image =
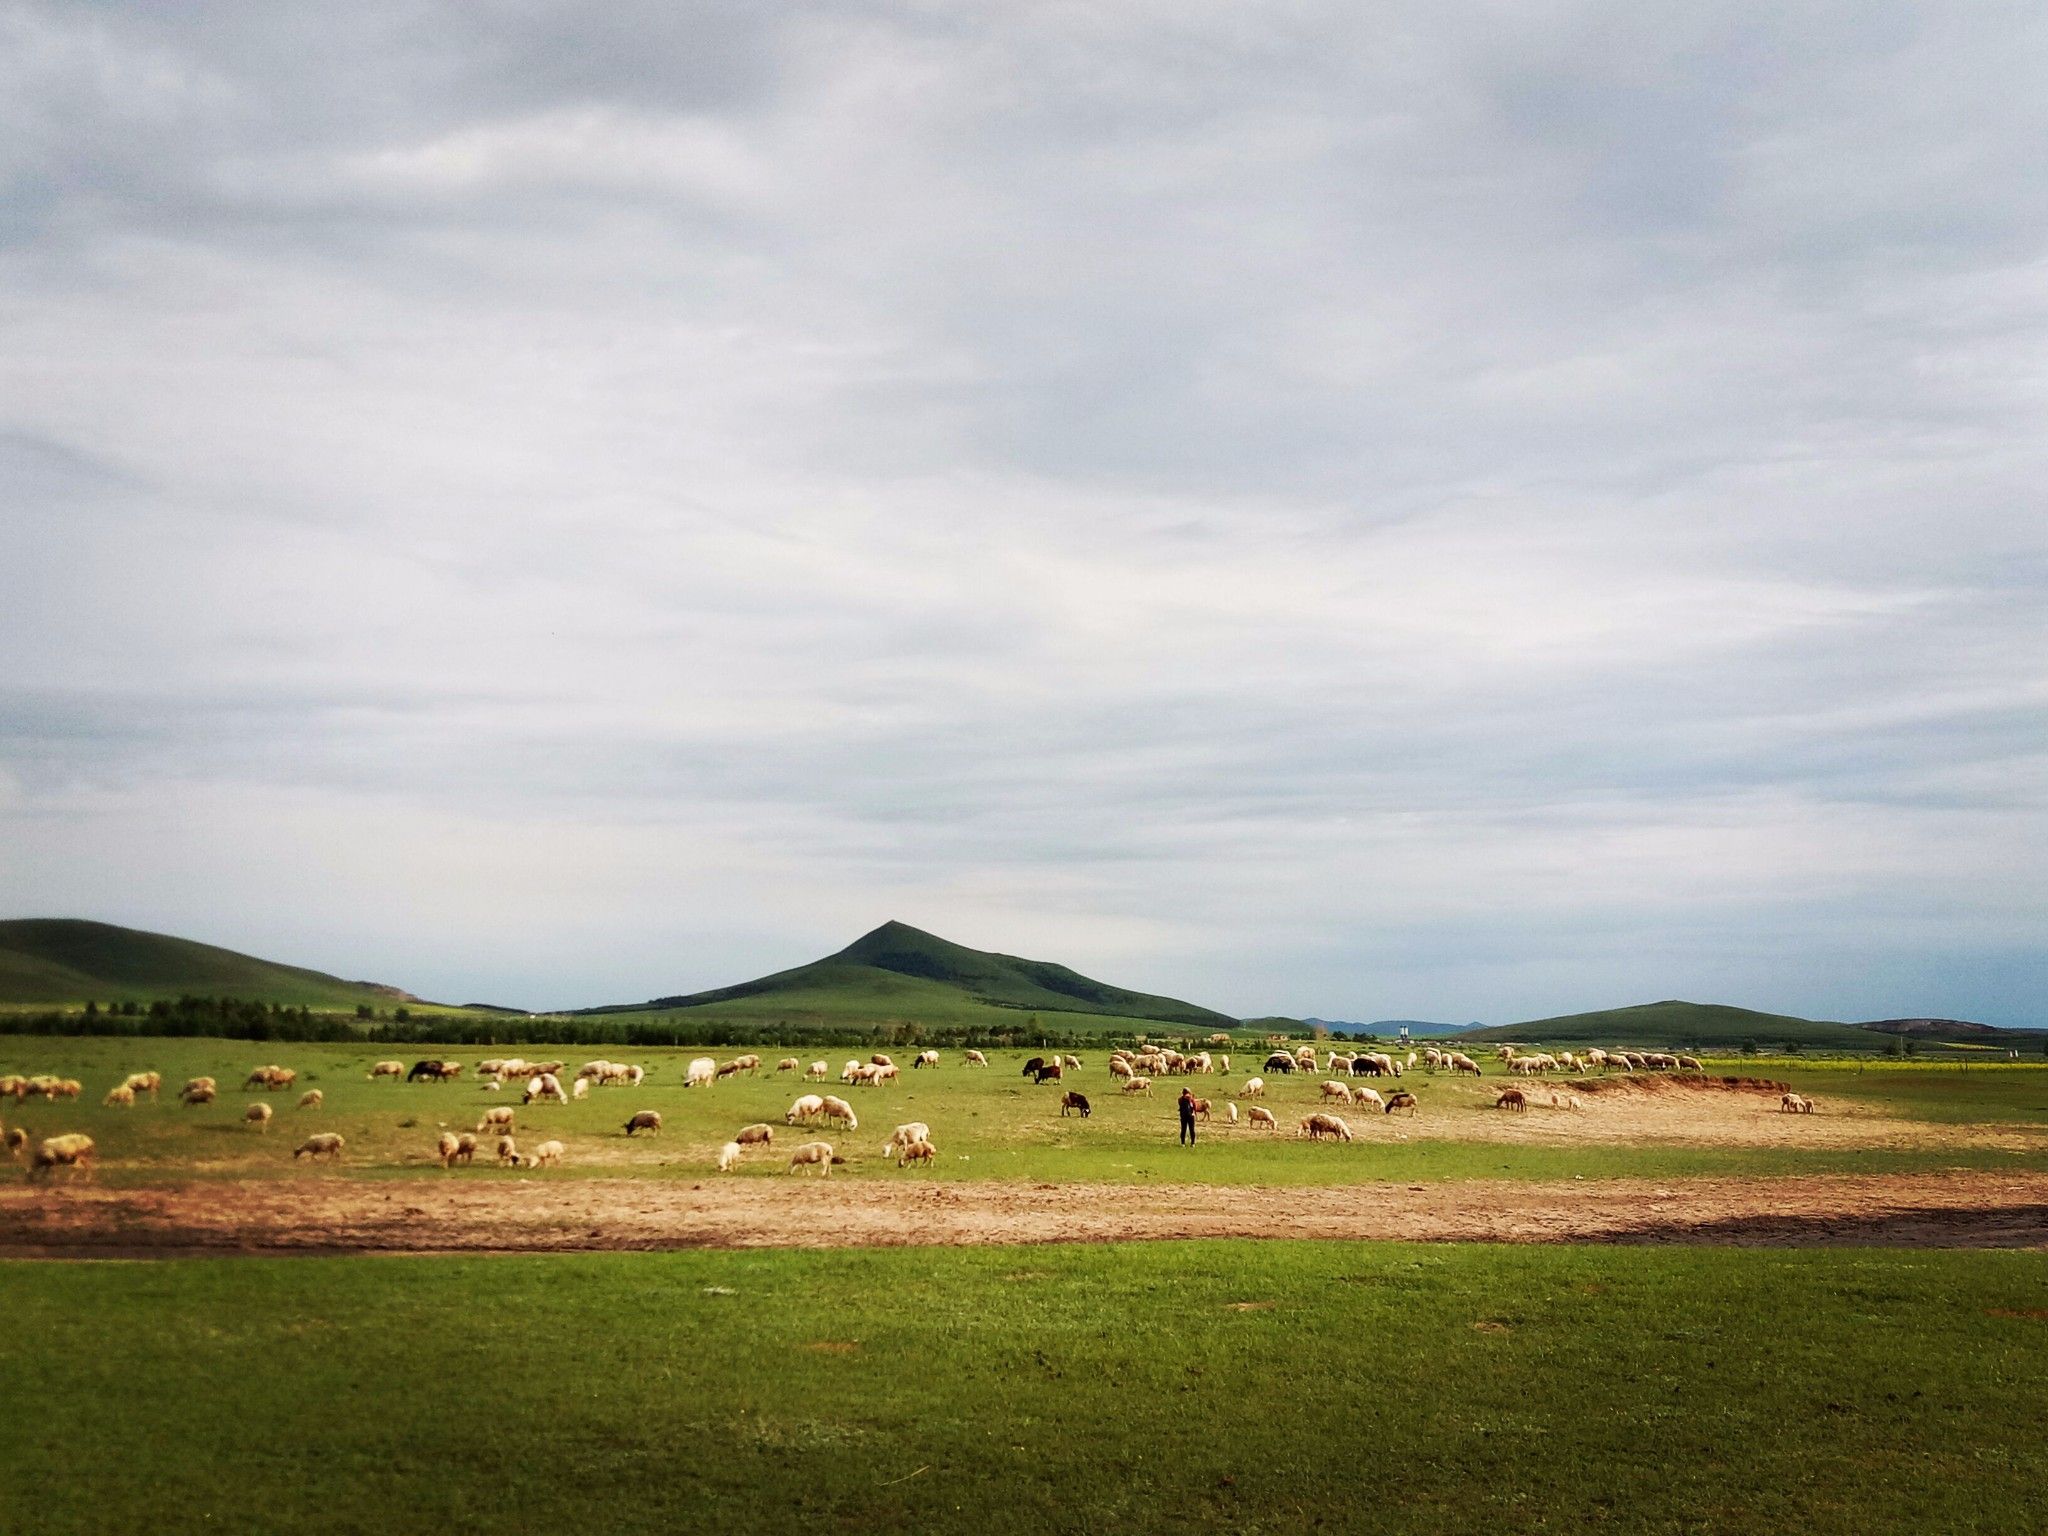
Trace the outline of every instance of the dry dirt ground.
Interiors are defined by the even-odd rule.
[[[515,1252],[771,1246],[809,1247],[1135,1240],[1220,1237],[1545,1242],[1696,1243],[1760,1246],[2048,1247],[2048,1174],[1950,1173],[1410,1185],[1374,1183],[1303,1189],[1019,1183],[900,1184],[850,1180],[679,1181],[611,1180],[378,1184],[339,1178],[281,1182],[197,1182],[146,1188],[0,1188],[0,1257],[137,1257],[220,1254]]]

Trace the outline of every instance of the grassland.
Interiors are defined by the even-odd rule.
[[[1544,1532],[1565,1530],[2035,1533],[2048,1525],[2048,1452],[2037,1419],[2048,1392],[2048,1255],[1205,1243],[1014,1249],[686,1253],[545,1258],[230,1260],[0,1267],[14,1339],[0,1456],[19,1470],[0,1493],[0,1526],[49,1536],[106,1531],[679,1530]]]
[[[1808,1120],[1772,1115],[1769,1097],[1701,1106],[1595,1102],[1582,1117],[1537,1110],[1522,1118],[1489,1110],[1498,1082],[1407,1076],[1423,1107],[1417,1119],[1355,1113],[1358,1143],[1337,1149],[1217,1123],[1192,1153],[1177,1146],[1170,1099],[1178,1080],[1162,1081],[1151,1100],[1119,1095],[1097,1057],[1077,1080],[1096,1106],[1090,1119],[1060,1117],[1055,1086],[1035,1087],[1017,1075],[1022,1052],[994,1053],[991,1069],[969,1069],[950,1051],[943,1066],[870,1091],[826,1085],[851,1099],[864,1121],[859,1134],[834,1136],[848,1154],[847,1177],[906,1177],[875,1154],[889,1125],[925,1120],[941,1153],[937,1178],[1315,1185],[1364,1180],[1546,1179],[2048,1167],[2048,1067],[1994,1063],[1954,1066],[1854,1062],[1717,1063],[1781,1077],[1820,1100],[1823,1114]],[[431,1172],[430,1149],[441,1128],[471,1129],[486,1106],[516,1101],[516,1092],[490,1094],[472,1077],[448,1085],[367,1080],[374,1054],[349,1045],[17,1037],[0,1039],[0,1069],[75,1076],[87,1086],[81,1101],[0,1106],[0,1116],[39,1135],[82,1129],[101,1143],[104,1181],[130,1183],[177,1177],[297,1178],[289,1148],[316,1128],[349,1137],[345,1177],[384,1178]],[[769,1072],[692,1091],[682,1087],[689,1049],[614,1052],[649,1069],[640,1089],[596,1089],[586,1101],[521,1110],[521,1138],[565,1140],[570,1160],[558,1176],[700,1177],[732,1131],[755,1120],[781,1126],[784,1108],[809,1086]],[[189,1109],[169,1101],[126,1109],[102,1107],[98,1097],[131,1070],[160,1070],[171,1093],[187,1076],[215,1075],[227,1089],[217,1104]],[[288,1063],[327,1098],[320,1110],[295,1109],[296,1095],[243,1095],[233,1087],[259,1061]],[[1287,1126],[1318,1102],[1315,1083],[1273,1077],[1265,1101]],[[657,1108],[667,1121],[659,1141],[622,1135],[628,1113]],[[278,1117],[268,1136],[245,1129],[239,1116],[253,1097],[268,1097]],[[1220,1103],[1245,1074],[1189,1080]],[[775,1177],[777,1164],[763,1159],[736,1177]],[[844,1053],[828,1057],[835,1080]]]

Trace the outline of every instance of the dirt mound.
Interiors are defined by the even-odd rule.
[[[1710,1076],[1693,1073],[1614,1076],[1577,1082],[1573,1086],[1576,1091],[1587,1093],[1657,1093],[1671,1090],[1751,1093],[1776,1097],[1790,1091],[1790,1085],[1780,1081],[1752,1077]]]

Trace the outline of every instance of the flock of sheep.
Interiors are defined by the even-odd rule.
[[[1354,1131],[1332,1108],[1419,1114],[1416,1094],[1390,1086],[1384,1094],[1359,1078],[1400,1079],[1406,1071],[1482,1076],[1478,1063],[1462,1051],[1432,1047],[1400,1057],[1386,1052],[1329,1050],[1324,1060],[1312,1045],[1271,1050],[1261,1067],[1264,1074],[1320,1076],[1321,1108],[1298,1120],[1298,1138],[1350,1142]],[[600,1059],[585,1063],[564,1086],[565,1062],[531,1062],[516,1057],[484,1060],[473,1069],[487,1093],[519,1083],[524,1105],[581,1100],[595,1087],[638,1087],[645,1080],[644,1068]],[[516,1142],[516,1109],[503,1103],[485,1108],[473,1132],[441,1132],[433,1154],[443,1168],[470,1165],[486,1143],[501,1168],[560,1167],[568,1152],[562,1140],[550,1139],[523,1153]],[[1502,1045],[1496,1055],[1511,1073],[1524,1076],[1646,1071],[1705,1071],[1698,1058],[1668,1053],[1601,1050],[1533,1052]],[[1111,1051],[1107,1070],[1124,1095],[1148,1095],[1156,1078],[1230,1073],[1230,1055],[1149,1046]],[[785,1126],[830,1126],[854,1133],[860,1122],[851,1102],[834,1094],[806,1092],[795,1098],[783,1117]],[[45,1138],[32,1157],[32,1176],[66,1167],[90,1173],[97,1152],[91,1137],[73,1133]],[[1219,1108],[1227,1122],[1251,1128],[1278,1131],[1279,1121],[1264,1104],[1266,1077],[1253,1074]],[[725,1062],[702,1056],[688,1061],[684,1086],[692,1090],[765,1071],[762,1056],[748,1052]],[[0,1076],[0,1098],[74,1100],[83,1092],[79,1081],[40,1074]],[[897,1125],[881,1152],[904,1167],[930,1167],[938,1155],[923,1121]],[[367,1076],[409,1082],[458,1081],[466,1070],[460,1062],[424,1059],[409,1067],[397,1059],[377,1062]],[[745,1126],[720,1148],[714,1162],[719,1173],[735,1170],[750,1149],[772,1147],[775,1128],[759,1122]],[[880,1087],[902,1075],[891,1056],[847,1059],[837,1077],[848,1087]],[[162,1076],[154,1071],[133,1073],[106,1093],[103,1104],[123,1108],[160,1097]],[[808,1140],[791,1149],[789,1173],[816,1168],[822,1176],[846,1161],[829,1141]],[[1083,1067],[1076,1055],[1030,1057],[1021,1072],[1035,1083],[1060,1082]],[[241,1085],[244,1092],[288,1092],[298,1083],[295,1069],[271,1063],[251,1070]],[[340,1161],[346,1138],[325,1131],[309,1136],[293,1150],[294,1159]],[[772,1071],[820,1084],[831,1075],[828,1061],[787,1056]],[[177,1098],[188,1107],[213,1103],[219,1094],[215,1077],[188,1079]],[[639,1109],[624,1122],[624,1135],[659,1134],[661,1112]],[[1061,1116],[1093,1114],[1087,1094],[1066,1088],[1059,1099]],[[269,1102],[249,1103],[241,1119],[266,1135],[274,1113]],[[1498,1095],[1495,1108],[1524,1111],[1531,1095],[1512,1085]],[[27,1133],[17,1125],[4,1133],[9,1155],[19,1162],[27,1151]],[[1779,1106],[1786,1113],[1812,1113],[1812,1100],[1788,1091]],[[1576,1111],[1585,1107],[1578,1094],[1551,1092],[1551,1107]],[[1219,1106],[1189,1090],[1195,1116],[1212,1120]],[[301,1110],[318,1110],[325,1100],[321,1089],[307,1089],[296,1100]],[[927,1048],[910,1063],[913,1070],[939,1067],[941,1053]],[[961,1055],[968,1067],[988,1068],[986,1055],[970,1048]]]

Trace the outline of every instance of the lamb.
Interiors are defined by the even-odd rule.
[[[517,1167],[520,1161],[514,1138],[508,1134],[499,1138],[496,1145],[496,1161],[501,1166]]]
[[[818,1081],[823,1081],[829,1076],[829,1068],[827,1062],[820,1060],[812,1062],[804,1075],[807,1080]]]
[[[565,1152],[565,1146],[561,1141],[552,1139],[541,1144],[526,1160],[526,1166],[532,1167],[545,1166],[559,1166]]]
[[[850,1131],[858,1129],[858,1120],[851,1105],[833,1096],[827,1095],[822,1098],[821,1119],[840,1121]]]
[[[513,1129],[516,1116],[515,1111],[511,1106],[501,1106],[486,1109],[476,1127],[478,1133],[508,1132]]]
[[[1239,1091],[1238,1098],[1254,1098],[1261,1097],[1265,1094],[1266,1085],[1263,1078],[1255,1076],[1246,1080]]]
[[[799,1070],[801,1064],[798,1057],[785,1057],[779,1061],[776,1070],[778,1075],[784,1072],[795,1071]]]
[[[372,1080],[383,1077],[403,1078],[405,1071],[403,1062],[392,1060],[386,1060],[375,1063],[367,1076]]]
[[[1319,1140],[1329,1137],[1345,1142],[1353,1141],[1352,1133],[1347,1123],[1337,1115],[1319,1112],[1309,1115],[1299,1122],[1298,1136]]]
[[[832,1144],[822,1141],[812,1141],[800,1145],[793,1151],[787,1172],[794,1174],[800,1167],[817,1166],[823,1176],[829,1176],[830,1167],[845,1160],[835,1155]]]
[[[293,1154],[294,1160],[304,1156],[316,1159],[323,1157],[337,1162],[345,1146],[344,1136],[332,1132],[317,1134],[307,1139],[296,1148]]]
[[[71,1167],[81,1170],[90,1178],[93,1168],[96,1151],[94,1142],[88,1135],[69,1133],[42,1140],[36,1152],[30,1170],[30,1178],[48,1177],[57,1167]]]
[[[1560,1094],[1553,1091],[1550,1096],[1550,1104],[1552,1108],[1577,1112],[1585,1109],[1583,1100],[1579,1094]]]
[[[743,1128],[735,1135],[734,1140],[742,1145],[772,1145],[773,1135],[772,1127],[765,1123],[756,1123]]]
[[[717,1171],[723,1173],[731,1171],[740,1161],[743,1151],[741,1144],[736,1141],[728,1141],[719,1151],[716,1162]]]
[[[717,1064],[714,1059],[707,1057],[693,1058],[688,1065],[685,1084],[686,1088],[713,1085],[717,1077]]]
[[[1153,1085],[1151,1077],[1134,1077],[1124,1082],[1121,1091],[1126,1094],[1138,1094],[1149,1095]]]
[[[656,1135],[661,1131],[662,1117],[658,1111],[644,1110],[634,1113],[625,1124],[624,1131],[630,1137],[643,1130]]]
[[[1808,1098],[1795,1092],[1787,1092],[1781,1096],[1780,1112],[1786,1113],[1812,1114],[1813,1102]]]
[[[324,1104],[324,1091],[317,1089],[309,1089],[300,1097],[297,1107],[301,1109],[318,1109]]]
[[[984,1053],[978,1050],[965,1050],[963,1057],[964,1063],[969,1066],[988,1067],[989,1063]]]
[[[806,1094],[796,1099],[785,1113],[785,1124],[809,1123],[822,1113],[825,1101],[821,1096],[814,1094]]]
[[[1527,1106],[1526,1095],[1519,1089],[1510,1088],[1501,1092],[1496,1101],[1495,1108],[1519,1111],[1525,1110]]]
[[[436,1150],[437,1161],[446,1169],[451,1166],[458,1152],[460,1144],[456,1134],[444,1131],[438,1136]]]
[[[589,1079],[578,1078],[575,1082],[571,1091],[571,1098],[581,1100],[587,1096],[589,1085]]]
[[[899,1165],[906,1167],[915,1162],[931,1163],[935,1158],[935,1148],[929,1140],[921,1140],[904,1147]]]
[[[922,1122],[910,1122],[897,1126],[883,1146],[881,1155],[885,1161],[912,1145],[929,1140],[930,1133],[929,1126]]]
[[[1347,1103],[1353,1102],[1350,1088],[1345,1083],[1327,1078],[1321,1085],[1322,1097],[1327,1100],[1340,1100]]]
[[[135,1101],[134,1090],[124,1084],[110,1089],[102,1100],[104,1106],[132,1107]]]
[[[1063,1092],[1060,1103],[1060,1112],[1062,1117],[1066,1117],[1070,1112],[1078,1113],[1082,1118],[1088,1118],[1092,1113],[1092,1107],[1086,1095],[1076,1091]]]
[[[244,1120],[257,1125],[260,1131],[266,1134],[272,1114],[271,1108],[267,1103],[259,1102],[249,1106],[244,1115]]]
[[[28,1134],[24,1128],[18,1126],[6,1129],[5,1142],[10,1161],[19,1162],[27,1148]]]
[[[1252,1106],[1247,1109],[1246,1119],[1251,1126],[1264,1126],[1271,1129],[1277,1129],[1277,1120],[1271,1111],[1259,1106]]]
[[[1419,1101],[1412,1092],[1400,1091],[1394,1093],[1387,1098],[1383,1107],[1384,1113],[1390,1115],[1397,1109],[1407,1109],[1411,1115],[1419,1113]]]
[[[478,1145],[476,1135],[465,1131],[458,1136],[454,1160],[467,1165],[471,1163]]]

